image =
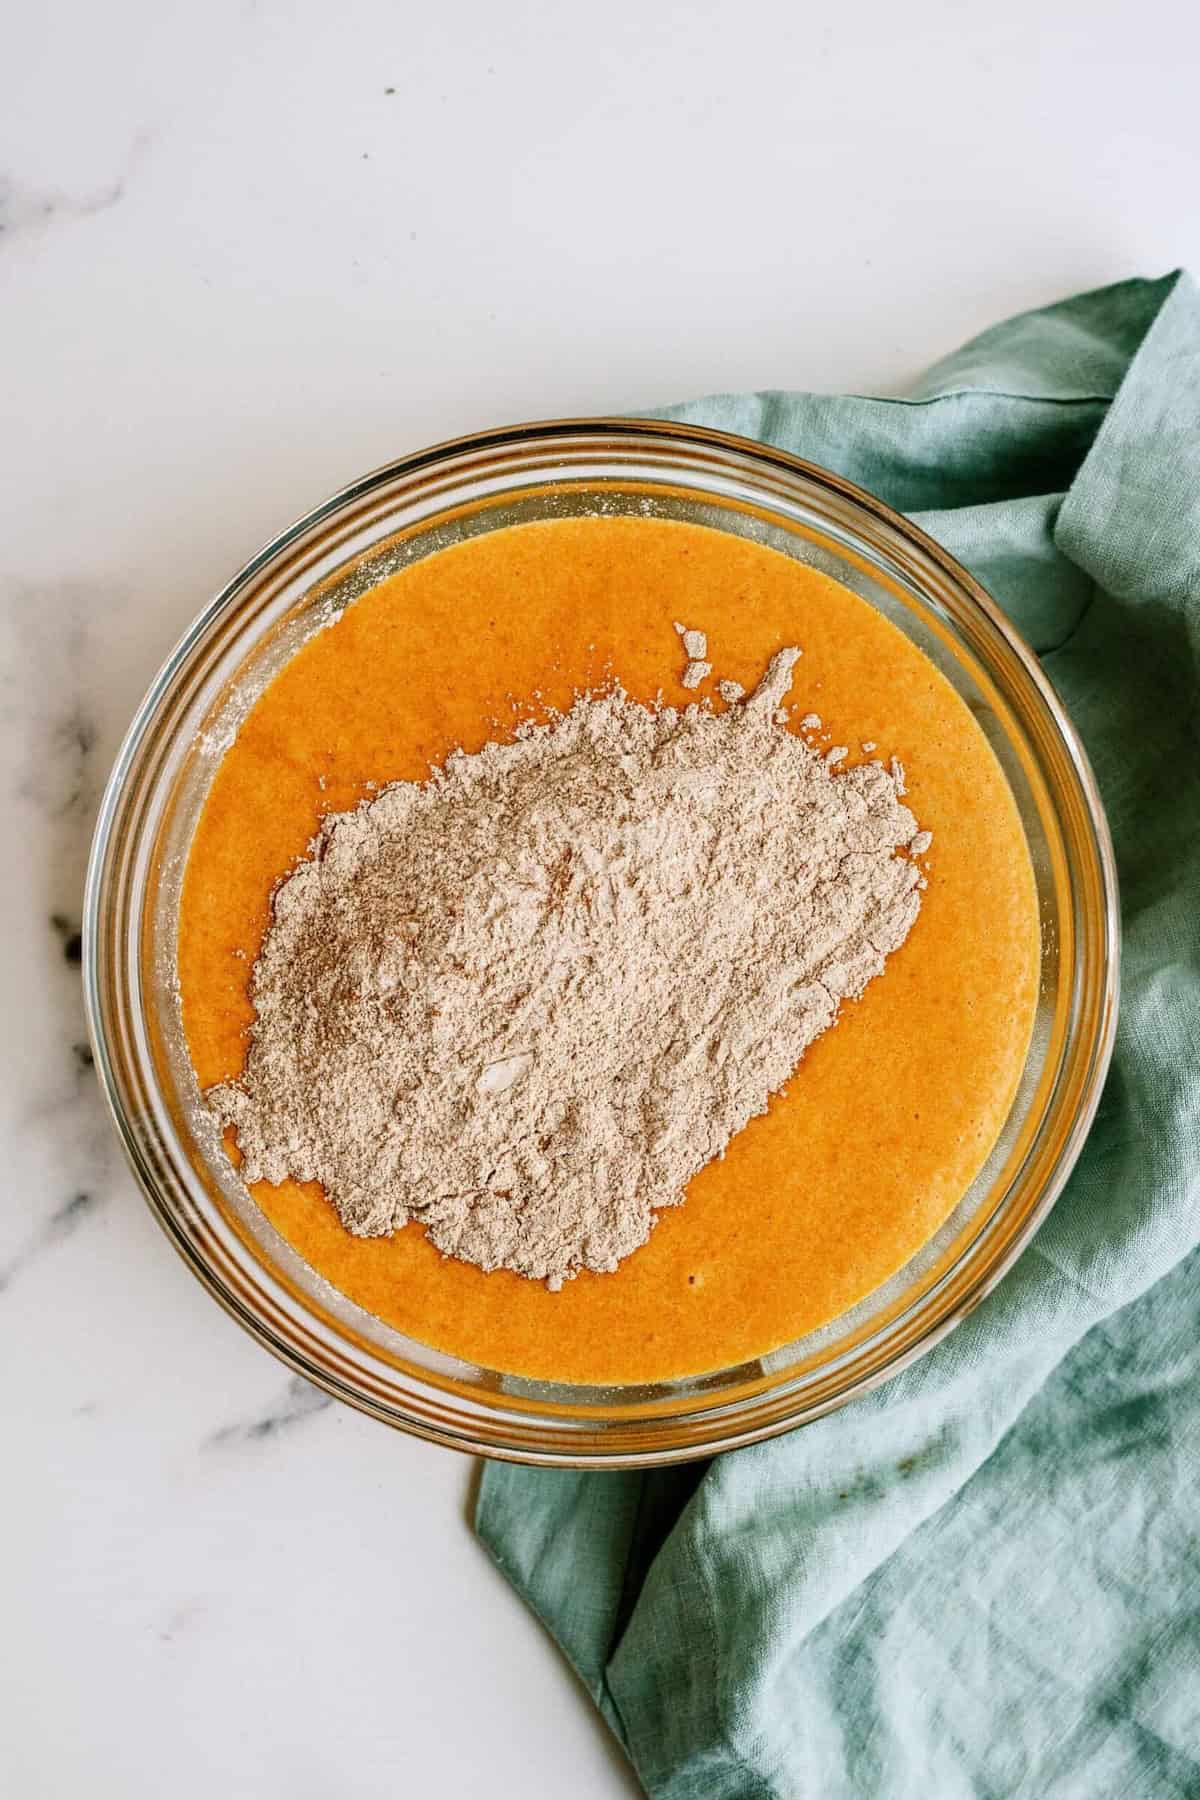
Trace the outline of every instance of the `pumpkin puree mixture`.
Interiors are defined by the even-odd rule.
[[[306,1262],[356,1303],[415,1338],[488,1367],[552,1380],[607,1383],[665,1380],[753,1359],[836,1317],[892,1275],[946,1219],[994,1146],[1017,1087],[1032,1030],[1040,970],[1036,894],[1023,833],[1007,782],[972,715],[929,660],[871,607],[825,575],[729,533],[663,521],[609,517],[531,524],[488,533],[426,558],[367,592],[293,658],[261,697],[220,765],[192,843],[178,926],[184,1028],[201,1088],[238,1078],[245,1063],[251,969],[269,922],[271,890],[304,853],[325,814],[354,808],[377,784],[422,780],[457,747],[473,753],[541,705],[567,711],[579,691],[618,680],[634,701],[687,704],[675,620],[703,627],[716,675],[753,690],[771,656],[787,643],[804,648],[791,693],[792,716],[821,715],[820,743],[851,746],[846,763],[897,756],[906,769],[907,805],[933,837],[919,919],[882,974],[808,1050],[786,1089],[689,1182],[685,1204],[660,1211],[651,1238],[611,1274],[580,1273],[557,1292],[517,1274],[441,1257],[418,1223],[375,1239],[350,1235],[316,1183],[254,1184],[255,1201]]]

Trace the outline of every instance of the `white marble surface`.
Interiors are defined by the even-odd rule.
[[[1200,143],[1194,89],[1200,28],[1193,0],[1012,0],[991,10],[929,0],[828,9],[767,0],[613,0],[606,8],[458,0],[427,8],[376,0],[213,0],[200,7],[153,0],[50,1],[9,11],[0,77],[0,784],[3,794],[0,1292],[4,1511],[0,1543],[0,1793],[28,1798],[354,1800],[413,1795],[621,1795],[634,1786],[555,1652],[491,1569],[466,1528],[469,1465],[323,1402],[240,1334],[178,1263],[133,1188],[96,1101],[73,962],[85,852],[99,790],[125,721],[172,640],[215,588],[274,529],[360,470],[431,439],[517,417],[624,408],[715,388],[771,384],[896,389],[920,366],[996,316],[1087,284],[1200,260]]]

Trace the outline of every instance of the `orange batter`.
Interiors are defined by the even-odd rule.
[[[490,533],[431,556],[371,590],[296,655],[264,693],[221,764],[194,838],[180,910],[179,961],[186,1033],[202,1087],[239,1075],[243,1067],[250,969],[267,923],[271,888],[305,848],[324,812],[355,806],[371,783],[421,779],[457,745],[473,752],[536,703],[567,708],[576,690],[617,675],[634,699],[686,702],[675,619],[706,629],[717,673],[753,689],[772,651],[789,642],[804,647],[791,697],[795,715],[817,711],[835,742],[897,755],[907,769],[909,806],[934,837],[920,919],[883,974],[808,1053],[787,1091],[692,1182],[684,1205],[662,1211],[651,1240],[612,1275],[581,1274],[556,1294],[516,1275],[442,1259],[414,1224],[383,1240],[351,1237],[316,1184],[256,1185],[255,1200],[305,1260],[353,1300],[417,1339],[491,1368],[562,1381],[639,1382],[692,1374],[754,1358],[835,1317],[886,1279],[931,1236],[959,1200],[993,1146],[1013,1098],[1029,1043],[1038,985],[1039,943],[1034,880],[1016,808],[1003,774],[971,714],[929,660],[873,609],[835,582],[779,554],[723,532],[663,521],[611,517],[531,524]]]

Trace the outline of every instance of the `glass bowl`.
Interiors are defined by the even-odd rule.
[[[622,1467],[676,1462],[747,1444],[809,1421],[883,1381],[932,1346],[998,1282],[1051,1206],[1078,1154],[1099,1097],[1115,1030],[1119,916],[1111,845],[1095,783],[1074,730],[1031,653],[979,585],[935,543],[868,494],[820,468],[760,444],[690,426],[624,419],[555,422],[498,430],[405,457],[355,482],[282,533],[243,568],[186,633],[155,680],[124,741],[100,809],[85,899],[85,992],[99,1076],[133,1169],[168,1236],[209,1290],[263,1345],[326,1391],[392,1425],[468,1452],[544,1464]],[[190,837],[224,749],[264,686],[310,634],[383,576],[454,541],[524,520],[624,511],[690,521],[751,537],[830,573],[887,616],[932,658],[976,715],[1010,780],[1027,836],[1040,896],[1043,953],[1038,1018],[1021,1086],[994,1154],[941,1231],[886,1284],[829,1326],[752,1362],[676,1382],[605,1388],[534,1381],[466,1363],[408,1338],[342,1296],[300,1259],[258,1210],[216,1142],[183,1041],[176,971],[176,912]]]

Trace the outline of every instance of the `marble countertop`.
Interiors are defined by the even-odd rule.
[[[959,10],[943,0],[820,11],[762,0],[740,7],[613,0],[603,9],[464,0],[420,10],[372,0],[215,0],[203,7],[72,0],[10,17],[0,78],[0,745],[4,812],[2,1110],[7,1177],[0,1226],[3,1484],[0,1792],[29,1798],[372,1800],[412,1794],[632,1794],[633,1782],[556,1651],[492,1569],[467,1529],[472,1466],[337,1407],[289,1375],[218,1310],[171,1251],[135,1190],[98,1102],[78,990],[80,891],[89,835],[106,770],[137,700],[176,636],[226,577],[276,528],[360,471],[431,440],[513,418],[626,409],[713,389],[771,385],[897,391],[921,366],[998,316],[1093,283],[1200,261],[1200,149],[1193,90],[1200,24],[1189,0],[1147,0],[1134,43],[1117,0]]]

